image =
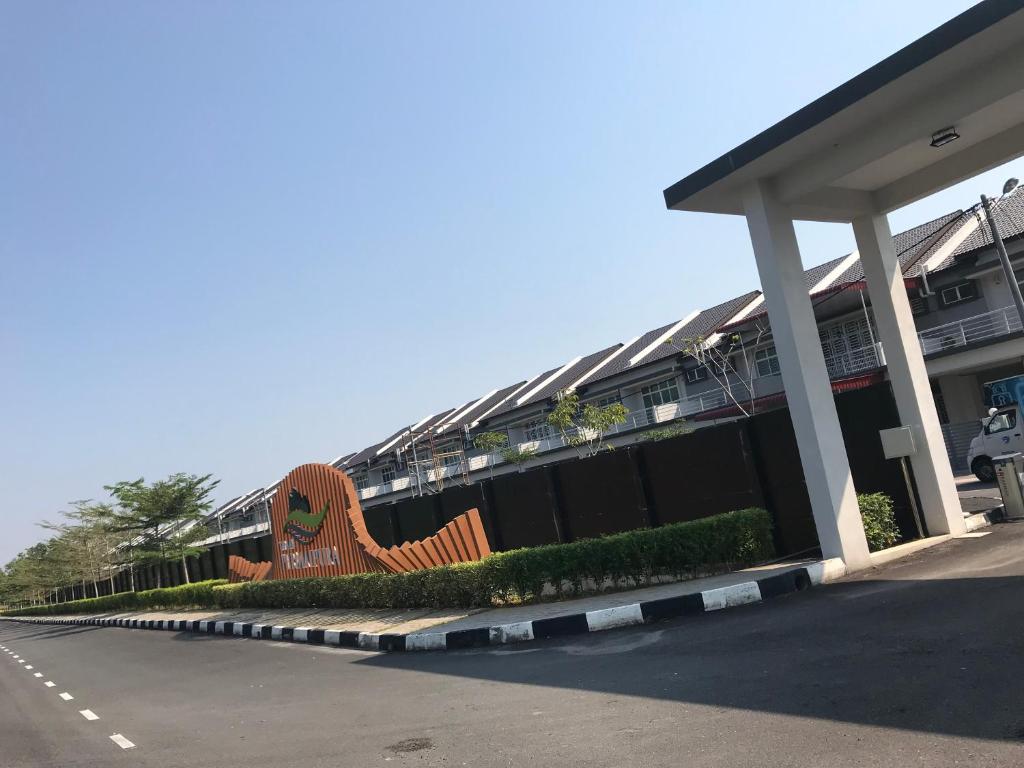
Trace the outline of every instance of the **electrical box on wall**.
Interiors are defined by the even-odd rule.
[[[916,452],[912,428],[908,426],[901,426],[896,428],[884,429],[879,431],[885,458],[889,459],[913,456]]]

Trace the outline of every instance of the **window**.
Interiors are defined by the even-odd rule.
[[[941,290],[941,299],[944,306],[947,306],[976,298],[977,295],[974,282],[972,281],[967,281],[945,288]]]
[[[780,368],[775,347],[772,345],[760,349],[756,351],[754,356],[756,369],[758,377],[777,375],[780,373]]]
[[[522,425],[524,432],[525,440],[530,441],[535,441],[544,439],[550,436],[551,432],[551,428],[546,419],[542,418],[527,422]]]
[[[394,481],[396,474],[394,465],[388,465],[382,468],[382,483],[389,483]]]
[[[367,488],[368,484],[368,479],[365,474],[361,474],[354,477],[355,485],[357,490],[363,490]]]
[[[599,408],[603,408],[611,405],[621,403],[620,395],[616,394],[601,398],[594,402],[594,405]]]
[[[685,378],[687,383],[695,383],[706,379],[708,374],[706,367],[702,365],[695,368],[689,369],[685,372]]]
[[[642,388],[641,391],[644,407],[648,409],[665,404],[678,402],[680,398],[677,383],[673,377],[662,381]]]
[[[1017,419],[1016,409],[998,413],[992,417],[986,426],[985,433],[991,435],[1015,428]]]
[[[460,455],[456,453],[450,453],[443,456],[443,465],[446,467],[454,467],[460,465]]]

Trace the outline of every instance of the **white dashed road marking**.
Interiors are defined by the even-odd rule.
[[[130,749],[135,748],[135,744],[120,734],[114,734],[110,736],[110,739],[120,746],[123,749]]]
[[[131,741],[118,732],[109,736],[110,740],[116,744],[123,750],[136,749],[136,745]],[[24,665],[24,669],[31,671],[35,667],[26,663],[26,661],[12,651],[1,645],[0,649],[11,655],[12,659],[19,661],[19,664]],[[99,716],[89,709],[83,709],[78,712],[88,721],[100,720]],[[68,692],[61,692],[59,695],[62,700],[66,701],[70,701],[75,698]],[[51,688],[55,687],[55,682],[48,680],[43,683],[47,688]],[[35,671],[32,675],[36,678],[42,678],[43,674]]]

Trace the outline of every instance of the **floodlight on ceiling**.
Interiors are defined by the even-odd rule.
[[[937,148],[944,146],[960,138],[960,134],[957,133],[954,126],[949,126],[933,133],[931,139],[930,146]]]

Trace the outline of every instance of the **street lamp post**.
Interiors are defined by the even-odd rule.
[[[981,201],[984,207],[994,243],[998,253],[1003,272],[1015,304],[1019,319],[1024,328],[1024,301],[1003,242],[996,223],[992,203],[987,196],[981,194]],[[1016,178],[1011,178],[1004,184],[1003,195],[1007,195],[1014,190],[1019,182]]]

